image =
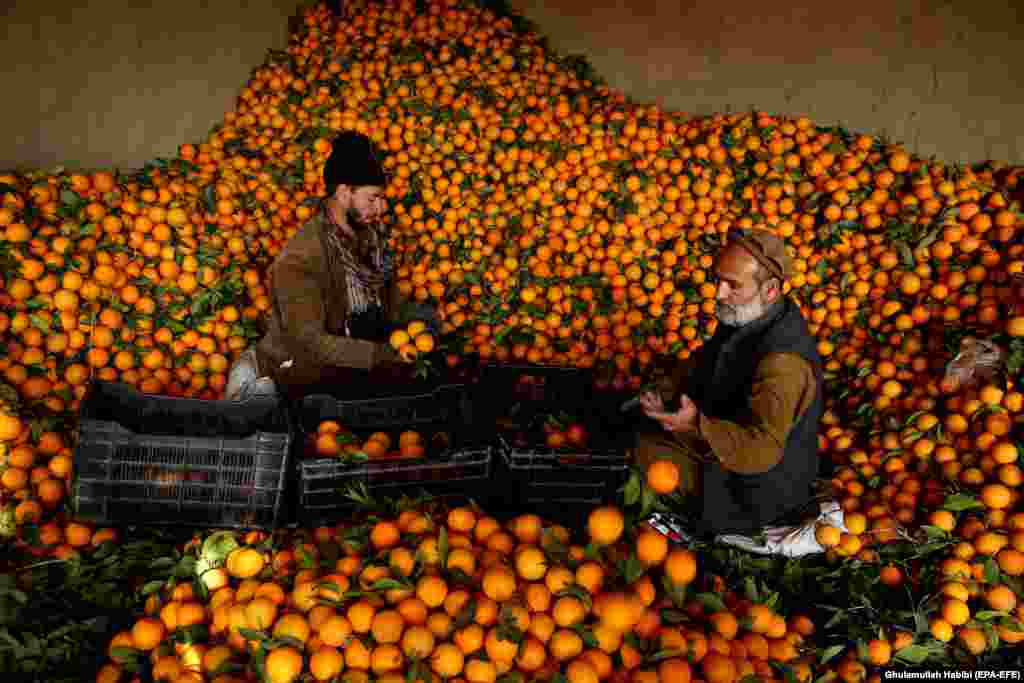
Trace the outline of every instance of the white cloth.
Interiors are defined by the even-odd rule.
[[[767,540],[763,545],[751,537],[740,535],[721,535],[715,538],[716,542],[734,546],[755,554],[774,555],[795,558],[824,552],[825,548],[816,541],[816,529],[819,524],[831,525],[845,532],[849,532],[844,523],[844,514],[838,502],[834,501],[821,502],[819,517],[805,521],[802,525],[779,527],[768,527],[762,530]]]
[[[254,347],[250,348],[241,354],[229,371],[228,379],[225,389],[225,400],[240,401],[252,396],[273,395],[276,391],[276,385],[270,377],[260,375]]]

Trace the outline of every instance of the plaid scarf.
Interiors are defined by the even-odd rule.
[[[380,229],[372,228],[362,235],[365,241],[361,243],[344,235],[324,203],[323,235],[328,269],[332,283],[337,284],[343,277],[348,298],[350,316],[361,313],[373,306],[382,306],[379,289],[389,281],[392,271],[391,257],[387,252],[387,240]],[[365,253],[359,254],[360,246]]]

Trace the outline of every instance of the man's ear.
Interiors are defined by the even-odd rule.
[[[771,278],[762,285],[763,291],[767,299],[771,302],[778,300],[782,293],[782,286],[780,281],[776,278]]]
[[[339,184],[336,188],[333,197],[335,200],[346,203],[350,201],[352,192],[351,188],[347,185],[343,184]]]

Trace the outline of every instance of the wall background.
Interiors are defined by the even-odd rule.
[[[49,168],[62,164],[70,166],[137,168],[153,158],[175,156],[179,144],[204,140],[213,125],[230,109],[252,70],[264,61],[267,50],[287,47],[288,20],[300,4],[299,0],[175,0],[151,2],[104,0],[4,0],[0,13],[8,38],[0,43],[0,90],[9,98],[2,106],[3,133],[0,137],[0,168]]]
[[[924,156],[934,155],[947,162],[975,162],[992,159],[1024,163],[1024,2],[991,0],[859,0],[852,2],[733,0],[726,2],[654,0],[512,0],[514,6],[539,25],[558,51],[584,54],[610,84],[645,102],[662,97],[667,108],[699,114],[756,109],[783,114],[808,115],[817,123],[885,135]]]
[[[855,3],[733,1],[728,3],[650,0],[513,0],[513,5],[540,27],[558,51],[584,54],[611,85],[646,103],[660,99],[666,107],[698,114],[755,109],[812,117],[815,121],[888,136],[919,153],[955,163],[993,159],[1024,164],[1024,3],[993,0],[861,0]],[[176,0],[148,5],[107,0],[7,0],[2,16],[9,37],[0,43],[0,91],[8,95],[3,107],[4,136],[0,136],[0,169],[56,166],[133,168],[155,157],[172,156],[180,143],[200,141],[228,109],[251,71],[262,62],[267,50],[286,47],[289,17],[294,15],[302,0]]]

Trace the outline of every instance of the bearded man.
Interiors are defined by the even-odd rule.
[[[388,249],[388,235],[381,220],[386,207],[384,191],[387,180],[371,141],[364,135],[349,131],[336,137],[322,174],[327,194],[317,214],[292,237],[270,268],[272,301],[266,336],[254,347],[244,352],[230,371],[225,393],[228,400],[238,400],[254,395],[280,393],[295,397],[324,390],[336,395],[359,395],[369,382],[370,372],[380,368],[396,368],[401,360],[387,342],[390,326],[416,319],[436,320],[436,312],[428,306],[403,303],[391,275],[391,259]]]
[[[752,533],[782,519],[806,505],[813,497],[812,486],[819,472],[818,427],[823,410],[822,364],[816,343],[798,306],[782,293],[783,284],[792,274],[792,263],[782,240],[767,231],[734,231],[716,261],[718,326],[712,338],[687,360],[672,367],[655,392],[646,392],[639,401],[645,415],[660,424],[660,432],[638,434],[636,456],[642,467],[665,457],[680,465],[682,494],[693,504],[691,520],[699,536],[729,533]]]

